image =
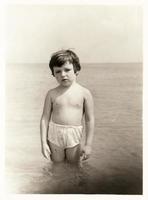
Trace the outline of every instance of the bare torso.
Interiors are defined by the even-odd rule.
[[[67,89],[62,89],[59,87],[56,88],[52,90],[51,96],[52,106],[52,111],[51,118],[52,116],[52,121],[59,124],[68,125],[81,125],[82,123],[83,113],[84,95],[84,91],[83,93],[84,88],[76,83],[75,83]]]

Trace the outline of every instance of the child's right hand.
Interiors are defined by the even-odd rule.
[[[51,152],[48,144],[44,144],[43,146],[42,144],[42,153],[45,158],[50,160],[51,158],[50,159],[51,153]]]

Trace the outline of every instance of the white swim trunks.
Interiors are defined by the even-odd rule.
[[[57,124],[51,121],[50,121],[49,125],[48,136],[48,140],[52,143],[60,147],[65,149],[68,148],[73,147],[79,144],[80,144],[82,136],[83,128],[83,126],[63,125]]]

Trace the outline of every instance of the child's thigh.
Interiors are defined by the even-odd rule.
[[[51,152],[51,160],[54,162],[60,162],[64,161],[65,157],[65,154],[64,149],[63,149],[56,145],[50,142],[49,143],[49,144]]]
[[[66,151],[66,157],[69,162],[78,162],[80,159],[80,153],[81,149],[80,145],[81,144],[77,145],[71,148],[67,148]]]

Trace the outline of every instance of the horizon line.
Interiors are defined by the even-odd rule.
[[[143,61],[139,62],[131,61],[129,62],[80,62],[80,64],[93,64],[91,65],[100,64],[143,64]],[[6,62],[5,65],[10,64],[48,64],[49,66],[49,63],[47,62]]]

